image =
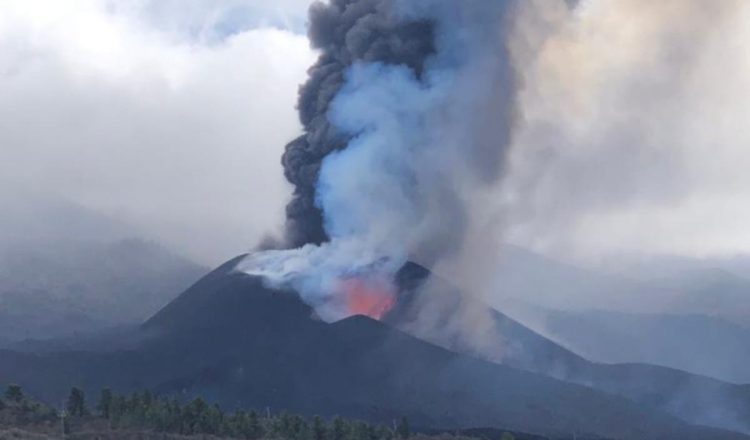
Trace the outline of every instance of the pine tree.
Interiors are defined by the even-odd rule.
[[[147,390],[143,392],[143,393],[140,400],[142,405],[144,406],[144,409],[148,409],[152,404],[154,399],[152,393],[148,390]]]
[[[310,436],[310,428],[306,420],[302,416],[298,415],[295,415],[290,418],[291,424],[291,440],[309,440]]]
[[[215,435],[219,433],[224,417],[224,415],[219,406],[215,404],[212,406],[208,406],[202,418],[201,428],[201,432]]]
[[[313,419],[312,434],[312,440],[326,440],[327,429],[324,421],[320,417],[316,415]]]
[[[253,410],[248,414],[247,419],[247,430],[246,437],[250,440],[257,440],[264,436],[264,430],[260,422],[257,412]]]
[[[73,387],[70,393],[67,404],[67,411],[70,416],[75,417],[83,417],[86,413],[85,401],[85,397],[84,393],[81,389],[77,387]]]
[[[183,423],[184,434],[188,435],[198,433],[208,434],[208,417],[207,413],[209,408],[207,403],[200,397],[197,397],[185,407]]]
[[[330,440],[344,440],[346,436],[347,432],[347,427],[345,422],[342,418],[337,416],[333,419],[331,428],[330,433]]]
[[[179,402],[174,398],[167,406],[167,412],[169,421],[167,430],[171,432],[181,433],[182,424],[183,410]]]
[[[113,396],[112,391],[108,388],[102,389],[100,399],[97,408],[102,417],[109,420],[111,417]]]
[[[398,435],[401,439],[406,439],[410,437],[411,435],[408,419],[406,417],[402,417],[402,418],[399,423],[396,430]]]
[[[385,426],[380,425],[376,429],[376,434],[375,432],[376,438],[377,438],[381,440],[393,440],[394,436],[394,434],[392,430]]]
[[[5,393],[5,397],[8,401],[12,402],[19,403],[24,400],[24,395],[22,389],[19,385],[15,384],[10,384],[7,388]]]
[[[111,418],[113,426],[118,427],[126,423],[127,421],[128,403],[125,397],[121,395],[114,395],[113,397],[110,412],[111,410]]]
[[[368,425],[364,422],[358,421],[353,424],[351,432],[351,438],[355,440],[369,440],[369,434]]]

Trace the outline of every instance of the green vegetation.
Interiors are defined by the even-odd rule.
[[[413,433],[406,416],[394,421],[391,427],[338,417],[326,420],[318,416],[309,418],[287,413],[271,414],[268,409],[261,412],[241,410],[226,413],[217,405],[211,405],[200,397],[186,403],[170,398],[155,396],[149,391],[127,395],[120,395],[107,388],[102,390],[96,403],[90,407],[84,391],[76,386],[71,389],[63,410],[59,411],[32,399],[17,385],[9,385],[0,399],[0,440],[45,440],[60,439],[64,435],[66,440],[192,440],[196,438],[203,440],[233,439],[252,440],[477,440],[468,436],[435,433],[430,435]],[[516,440],[510,433],[503,433],[501,440]]]
[[[356,421],[352,421],[336,418],[329,423],[318,417],[309,420],[300,416],[283,413],[276,415],[265,414],[261,416],[255,411],[245,411],[225,412],[217,405],[212,405],[199,397],[183,405],[177,399],[157,398],[147,391],[126,396],[115,394],[108,390],[104,390],[95,416],[106,419],[112,429],[146,429],[151,431],[184,435],[192,435],[197,434],[253,440],[268,438],[298,440],[391,440],[395,437],[390,429]],[[81,417],[80,413],[87,414],[87,408],[76,405],[76,412],[70,411],[71,417]],[[78,393],[75,400],[79,401]]]
[[[71,390],[68,400],[66,410],[67,410],[67,414],[73,417],[81,417],[86,416],[88,412],[85,403],[85,397],[84,392],[80,389],[74,386]]]
[[[11,402],[16,403],[21,402],[24,397],[22,390],[20,386],[16,384],[12,384],[7,387],[5,394],[5,399]]]
[[[20,386],[16,385],[9,385],[0,400],[0,428],[7,428],[27,426],[33,426],[45,428],[50,428],[59,420],[57,412],[47,406],[32,400],[25,396]]]
[[[83,389],[72,387],[62,413],[28,398],[18,385],[10,385],[0,401],[0,438],[10,430],[24,429],[29,438],[40,435],[59,438],[64,431],[66,437],[89,438],[94,433],[96,438],[129,438],[128,433],[157,433],[163,438],[193,436],[255,440],[275,439],[294,440],[401,440],[415,437],[411,434],[408,421],[405,417],[394,423],[395,429],[389,427],[336,417],[329,421],[319,417],[307,418],[289,413],[271,414],[268,410],[261,412],[240,410],[225,413],[218,405],[212,405],[200,397],[186,403],[173,399],[155,396],[149,391],[127,395],[120,395],[109,389],[102,390],[97,403],[90,409]],[[423,440],[429,437],[417,436]],[[14,434],[16,438],[25,438]]]

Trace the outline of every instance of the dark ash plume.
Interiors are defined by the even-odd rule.
[[[334,0],[329,4],[316,3],[311,9],[310,40],[322,55],[310,72],[310,80],[301,88],[298,109],[306,133],[288,145],[283,160],[286,177],[295,186],[294,197],[288,208],[286,245],[292,249],[256,253],[243,262],[240,270],[265,278],[271,285],[296,290],[326,320],[340,319],[352,312],[341,308],[336,289],[343,279],[366,276],[389,280],[408,259],[433,267],[450,259],[461,272],[484,260],[476,253],[488,249],[484,223],[495,218],[488,205],[489,191],[502,180],[515,117],[516,82],[506,43],[515,1],[467,0]]]
[[[308,243],[319,244],[329,240],[323,226],[322,212],[315,202],[315,194],[322,161],[331,152],[345,148],[349,140],[348,136],[338,132],[330,123],[327,117],[329,106],[344,84],[344,72],[357,62],[377,62],[385,64],[408,66],[419,79],[422,74],[426,60],[435,52],[433,23],[426,20],[405,21],[393,15],[393,0],[332,0],[330,4],[316,3],[311,6],[309,36],[312,46],[322,52],[318,60],[309,72],[309,80],[300,88],[298,110],[305,133],[287,145],[282,160],[286,179],[294,185],[293,198],[287,206],[286,240],[289,247],[298,247]]]

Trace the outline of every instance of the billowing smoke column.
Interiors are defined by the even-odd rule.
[[[471,219],[469,215],[473,193],[496,182],[501,177],[513,119],[514,77],[507,52],[508,16],[514,2],[485,0],[332,0],[330,4],[315,3],[310,12],[310,39],[322,53],[300,93],[299,110],[306,133],[288,145],[283,160],[286,177],[295,187],[294,197],[288,207],[287,239],[294,249],[267,251],[249,256],[240,269],[264,277],[275,287],[296,289],[325,319],[333,320],[356,312],[348,295],[366,295],[357,304],[371,304],[375,315],[382,313],[394,291],[388,280],[410,258],[428,265],[461,252]]]
[[[323,159],[334,151],[345,148],[351,139],[349,135],[335,127],[328,118],[328,112],[334,99],[344,86],[346,73],[354,63],[380,63],[405,66],[417,76],[421,76],[426,59],[434,53],[434,28],[431,22],[424,20],[411,21],[394,19],[391,3],[380,0],[334,0],[329,6],[318,2],[311,7],[309,36],[313,47],[322,51],[319,61],[309,70],[310,78],[300,91],[298,109],[306,133],[288,144],[282,162],[286,178],[295,188],[293,198],[287,207],[287,242],[294,247],[310,243],[319,244],[329,239],[323,227],[323,216],[320,208],[315,202],[317,184]]]

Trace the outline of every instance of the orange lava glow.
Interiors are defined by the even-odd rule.
[[[395,298],[394,289],[389,284],[384,282],[368,281],[356,278],[343,280],[341,283],[341,289],[345,306],[351,315],[364,315],[379,320],[395,305]]]

